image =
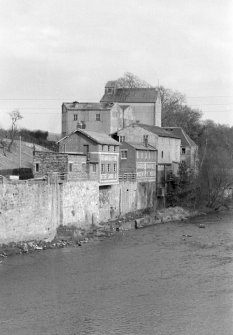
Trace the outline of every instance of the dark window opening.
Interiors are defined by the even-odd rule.
[[[73,163],[70,162],[69,165],[69,172],[72,172],[73,170]]]

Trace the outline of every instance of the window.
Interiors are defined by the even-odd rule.
[[[127,150],[121,150],[121,159],[127,159]]]
[[[96,114],[96,121],[100,121],[100,114]]]
[[[104,151],[104,145],[102,145],[102,151]]]
[[[96,164],[91,165],[93,166],[92,171],[95,172],[96,172]]]
[[[182,148],[182,154],[185,154],[186,152],[185,148]]]
[[[161,156],[163,159],[163,151],[161,151]]]
[[[136,154],[138,160],[139,158],[139,151],[136,151]]]
[[[120,143],[125,142],[125,136],[119,136],[119,141]]]
[[[111,168],[110,164],[107,164],[107,172],[109,173],[111,169]]]
[[[143,135],[143,142],[146,147],[148,146],[148,135]]]
[[[109,94],[113,93],[113,88],[106,88],[106,92]]]
[[[103,164],[101,164],[101,174],[104,174],[105,172],[105,165]]]
[[[76,114],[74,114],[74,121],[77,121],[78,119],[78,115]]]
[[[108,147],[108,151],[111,151],[111,147],[109,145]]]
[[[35,167],[35,171],[38,172],[39,172],[40,167],[38,162],[37,164],[36,162]]]
[[[73,163],[71,162],[68,163],[69,167],[69,172],[72,172],[73,170]]]
[[[114,152],[116,152],[116,146],[114,146]]]
[[[117,163],[114,163],[113,167],[113,171],[116,172],[117,170]]]

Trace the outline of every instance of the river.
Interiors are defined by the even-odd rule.
[[[82,335],[86,334],[105,335],[117,334],[130,335],[196,335],[233,334],[233,212],[226,212],[199,217],[183,222],[168,223],[137,230],[120,232],[109,238],[86,244],[79,248],[69,248],[39,252],[32,254],[12,257],[0,264],[0,335]],[[205,224],[205,228],[198,228],[200,223]]]

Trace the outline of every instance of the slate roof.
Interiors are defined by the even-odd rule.
[[[87,102],[81,102],[83,103],[75,102],[66,102],[62,104],[66,107],[67,110],[106,110],[111,109],[112,105],[111,103]]]
[[[157,149],[149,144],[147,145],[149,146],[146,146],[142,143],[127,142],[123,142],[126,143],[137,150],[153,151],[157,151]]]
[[[137,123],[136,125],[142,128],[159,136],[160,137],[164,137],[175,138],[180,139],[180,137],[175,134],[174,134],[171,132],[167,131],[164,129],[160,127],[156,126],[152,126],[145,124]]]
[[[68,141],[71,135],[75,133],[77,134],[80,133],[89,138],[95,142],[99,144],[114,145],[115,145],[119,146],[119,142],[118,142],[109,136],[107,134],[98,132],[81,129],[77,129],[70,134],[64,137],[59,141],[56,143],[64,142],[64,144]]]
[[[193,146],[197,147],[196,143],[192,140],[186,132],[180,127],[163,127],[166,131],[171,132],[176,136],[179,136],[177,137],[181,138],[181,146],[185,146],[183,147],[189,146]]]
[[[158,92],[155,88],[116,88],[114,92],[115,93],[105,93],[101,100],[99,101],[104,102],[108,102],[129,103],[153,103],[157,100]]]

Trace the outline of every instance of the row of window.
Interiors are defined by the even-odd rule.
[[[155,159],[156,157],[156,152],[154,151],[137,151],[136,154],[137,155],[137,159]],[[121,150],[121,159],[127,159],[128,155],[128,150]]]
[[[117,163],[109,164],[111,163],[103,164],[102,162],[101,167],[101,174],[108,173],[118,172],[117,171]]]
[[[148,135],[143,135],[143,143],[146,145],[148,145]],[[125,142],[125,136],[124,135],[120,135],[119,137],[119,141],[120,143]]]
[[[116,152],[117,150],[117,146],[103,145],[102,146],[102,151],[106,151],[105,152],[107,151],[112,152],[112,151]]]
[[[101,121],[100,117],[100,113],[97,113],[96,116],[96,121]],[[74,121],[78,121],[78,114],[74,114],[73,116],[74,118],[73,119]]]
[[[155,159],[156,157],[156,152],[154,151],[137,151],[137,159]]]

